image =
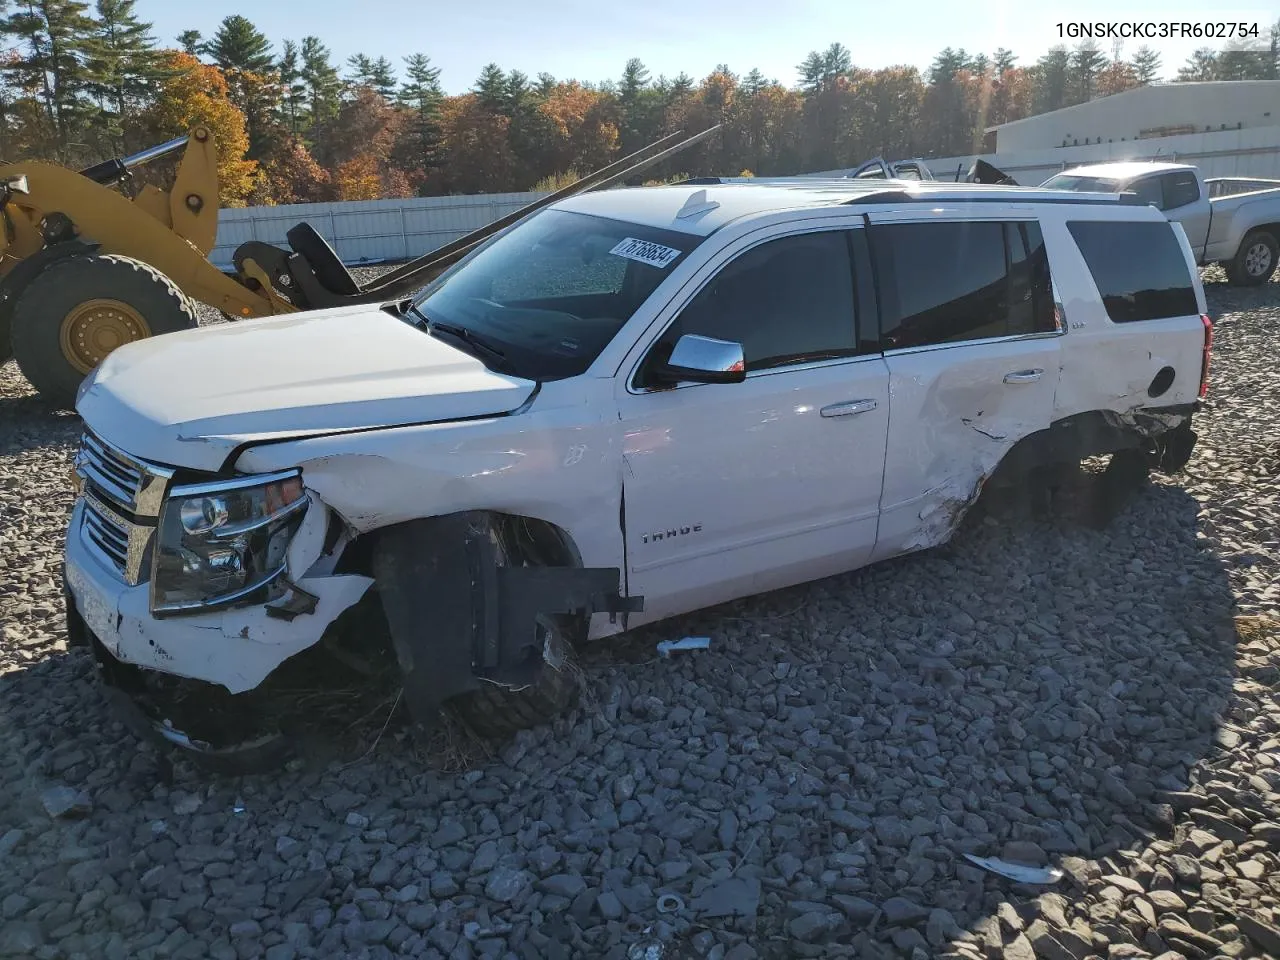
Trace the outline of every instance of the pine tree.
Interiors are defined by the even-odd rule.
[[[1062,45],[1055,45],[1040,58],[1034,68],[1035,79],[1033,112],[1037,114],[1059,109],[1072,103],[1070,95],[1070,78],[1071,56],[1066,47]]]
[[[432,65],[429,57],[424,54],[414,54],[405,58],[406,81],[401,87],[397,96],[398,102],[412,113],[407,139],[413,152],[412,165],[429,172],[440,165],[440,106],[443,99],[443,92],[439,83],[440,69]]]
[[[374,63],[366,54],[358,53],[349,57],[347,61],[348,73],[346,80],[352,87],[367,86],[373,86]]]
[[[552,91],[556,85],[556,79],[549,73],[544,71],[539,73],[537,77],[537,83],[535,87],[535,91],[540,98],[545,99]]]
[[[1069,80],[1073,102],[1082,103],[1092,98],[1097,75],[1105,64],[1105,58],[1099,46],[1092,41],[1084,41],[1070,55]]]
[[[96,24],[86,14],[88,4],[79,0],[25,0],[21,11],[0,21],[0,33],[11,35],[18,41],[18,57],[7,66],[21,85],[37,92],[53,138],[53,151],[58,159],[67,160],[70,135],[80,121],[88,119],[88,105],[80,96],[87,90],[89,78],[85,63],[92,45]]]
[[[1185,65],[1178,70],[1177,80],[1182,82],[1193,81],[1212,81],[1218,79],[1218,55],[1212,48],[1204,47],[1196,50],[1188,60]]]
[[[310,136],[320,149],[320,154],[324,153],[324,145],[318,142],[326,125],[336,118],[339,108],[339,96],[342,84],[336,69],[331,63],[329,49],[315,36],[303,37],[300,52],[302,64],[300,74],[308,95],[310,120]]]
[[[282,117],[292,134],[296,136],[300,129],[300,124],[306,109],[307,86],[303,81],[297,44],[291,40],[284,40],[282,47],[282,54],[276,68],[283,91],[282,104]]]
[[[1131,61],[1140,84],[1148,85],[1157,81],[1160,75],[1161,63],[1161,55],[1150,47],[1144,45],[1136,50]]]
[[[213,38],[202,49],[217,65],[225,70],[234,68],[244,72],[260,74],[269,74],[274,66],[270,42],[247,18],[239,15],[232,15],[223,19]]]
[[[487,109],[493,112],[503,112],[507,105],[507,81],[505,73],[494,63],[489,63],[482,70],[475,87],[475,91],[478,95],[480,103]]]
[[[142,107],[155,92],[157,82],[165,76],[151,33],[152,25],[138,19],[134,9],[137,0],[97,0],[97,26],[91,43],[87,65],[89,70],[88,92],[97,99],[102,109],[109,134],[123,150],[125,146],[127,117]]]
[[[180,32],[176,38],[179,45],[183,52],[193,56],[199,56],[204,45],[203,36],[199,30],[191,29]]]
[[[756,96],[767,84],[765,77],[757,68],[753,68],[744,76],[741,86],[743,93],[748,96]]]
[[[1011,51],[1002,47],[996,50],[993,59],[996,75],[1001,76],[1014,67],[1017,59],[1016,55]]]
[[[372,72],[371,77],[373,89],[389,102],[395,98],[397,85],[397,80],[392,63],[385,56],[381,56],[372,65]]]

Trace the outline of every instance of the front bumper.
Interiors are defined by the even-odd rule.
[[[80,643],[87,646],[91,635],[107,654],[124,664],[221,686],[233,695],[256,688],[284,661],[316,644],[338,615],[361,599],[373,581],[358,575],[300,577],[292,582],[318,599],[314,611],[288,620],[269,616],[264,605],[246,606],[160,620],[150,614],[148,583],[128,586],[86,547],[81,537],[84,503],[77,501],[67,533],[64,573],[71,640],[76,642],[71,620],[78,619],[84,624]]]

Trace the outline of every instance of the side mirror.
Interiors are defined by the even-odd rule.
[[[736,383],[745,380],[745,362],[742,344],[686,333],[679,339],[666,363],[659,366],[655,372],[659,380],[669,384],[683,382],[706,383]]]

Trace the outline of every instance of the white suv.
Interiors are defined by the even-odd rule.
[[[84,384],[77,405],[87,428],[76,463],[80,489],[66,543],[70,636],[90,648],[133,719],[211,758],[239,747],[217,724],[189,730],[163,691],[177,684],[218,696],[239,719],[257,709],[268,679],[287,661],[386,646],[418,723],[450,701],[479,729],[497,733],[544,720],[569,702],[564,659],[576,640],[601,638],[652,621],[945,543],[986,484],[1026,487],[1041,469],[1111,452],[1171,472],[1185,464],[1195,440],[1190,421],[1206,383],[1212,330],[1187,237],[1157,210],[1113,195],[929,182],[789,180],[608,190],[567,199],[502,232],[409,301],[248,321],[143,340],[114,352]],[[373,612],[378,631],[329,631],[342,613]]]

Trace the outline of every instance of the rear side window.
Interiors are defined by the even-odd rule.
[[[1197,201],[1200,197],[1199,185],[1193,172],[1179,172],[1166,175],[1162,178],[1163,188],[1163,209],[1167,210],[1177,208]]]
[[[1199,314],[1191,275],[1171,223],[1166,222],[1109,221],[1070,221],[1067,225],[1088,266],[1110,319],[1116,324]]]
[[[889,350],[1055,331],[1055,325],[1048,259],[1038,223],[988,221],[881,224],[870,229],[881,298],[883,347]]]

